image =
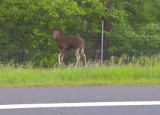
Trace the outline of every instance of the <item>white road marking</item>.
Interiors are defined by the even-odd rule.
[[[4,105],[0,105],[0,109],[20,109],[35,108],[59,108],[74,107],[97,107],[112,106],[150,106],[148,105],[154,106],[152,105],[156,106],[160,106],[160,101],[132,101],[128,102],[89,102],[73,103],[52,103],[36,104],[16,104]]]

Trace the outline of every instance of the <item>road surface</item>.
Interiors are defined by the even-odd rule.
[[[0,115],[160,115],[160,86],[84,86],[80,87],[49,87],[15,88],[0,88]]]

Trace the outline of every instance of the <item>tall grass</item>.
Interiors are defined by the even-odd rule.
[[[101,67],[99,62],[88,62],[88,63],[87,67],[80,66],[76,67],[72,65],[65,66],[61,67],[45,68],[34,68],[32,64],[28,63],[23,65],[19,65],[11,63],[9,63],[6,65],[0,64],[0,87],[20,87],[41,86],[51,86],[82,85],[133,85],[137,84],[142,85],[152,84],[153,85],[160,84],[160,57],[158,54],[157,56],[147,57],[143,56],[138,58],[133,57],[131,58],[124,56],[120,57],[122,58],[113,57],[109,60],[105,62],[103,66],[102,65]]]

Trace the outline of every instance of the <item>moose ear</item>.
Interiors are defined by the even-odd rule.
[[[59,28],[53,28],[53,31],[56,31],[54,30],[59,31]]]
[[[55,31],[57,29],[53,28],[52,31]]]

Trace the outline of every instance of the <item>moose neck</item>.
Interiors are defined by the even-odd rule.
[[[56,41],[60,41],[61,39],[61,34],[60,33],[56,35]]]

